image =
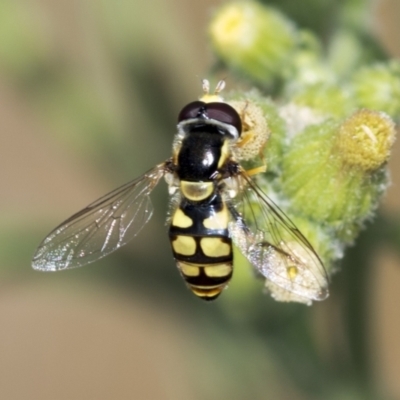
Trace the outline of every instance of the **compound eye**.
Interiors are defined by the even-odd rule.
[[[229,105],[225,103],[219,102],[214,102],[206,104],[208,118],[216,120],[220,122],[234,126],[237,130],[240,136],[242,127],[241,120],[240,116],[234,108]]]
[[[200,101],[195,101],[186,105],[180,112],[178,118],[178,122],[180,122],[184,120],[191,119],[199,117],[205,113],[205,103]]]

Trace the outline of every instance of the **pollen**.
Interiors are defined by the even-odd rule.
[[[340,156],[346,164],[359,167],[365,171],[370,171],[375,170],[388,160],[395,137],[395,127],[393,121],[384,113],[365,109],[356,112],[340,126],[337,143],[337,147],[340,151]]]
[[[240,141],[238,142],[234,152],[238,161],[245,161],[253,159],[261,155],[270,135],[270,130],[266,119],[262,109],[251,101],[230,101],[229,103],[239,114],[241,118],[243,130]]]
[[[298,270],[296,266],[292,265],[287,268],[287,272],[289,279],[293,280],[294,279],[295,279],[298,274]]]

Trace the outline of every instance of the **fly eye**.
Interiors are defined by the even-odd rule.
[[[219,102],[206,103],[207,110],[207,114],[208,118],[216,120],[223,123],[231,125],[236,128],[240,136],[242,127],[241,120],[240,116],[234,108],[229,105],[225,103]]]
[[[178,118],[178,122],[180,122],[184,120],[196,118],[204,114],[205,110],[205,103],[200,101],[195,101],[186,105],[180,112]]]

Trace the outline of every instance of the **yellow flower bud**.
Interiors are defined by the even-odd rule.
[[[212,45],[216,53],[227,65],[261,83],[268,83],[277,75],[281,76],[284,69],[290,66],[290,56],[295,47],[296,39],[292,24],[279,13],[272,9],[251,1],[229,3],[218,10],[209,27]]]
[[[356,112],[340,126],[337,139],[337,145],[338,153],[345,164],[358,167],[365,171],[370,171],[376,169],[386,162],[389,157],[391,148],[395,139],[395,127],[393,122],[385,113],[363,109]]]

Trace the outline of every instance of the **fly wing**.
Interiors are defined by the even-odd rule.
[[[150,194],[165,172],[165,164],[160,164],[142,176],[126,184],[104,196],[72,216],[57,227],[45,238],[36,251],[31,265],[34,269],[44,271],[54,271],[78,267],[95,261],[118,249],[138,234],[151,217],[153,210],[150,198]]]
[[[328,278],[323,263],[309,242],[290,219],[284,213],[260,188],[244,171],[237,178],[242,184],[242,198],[240,203],[241,211],[232,208],[233,222],[230,223],[230,233],[235,244],[248,260],[267,280],[267,287],[277,285],[280,291],[279,299],[298,298],[303,299],[295,301],[311,302],[307,300],[324,300],[328,295]],[[288,292],[296,296],[284,296]]]

